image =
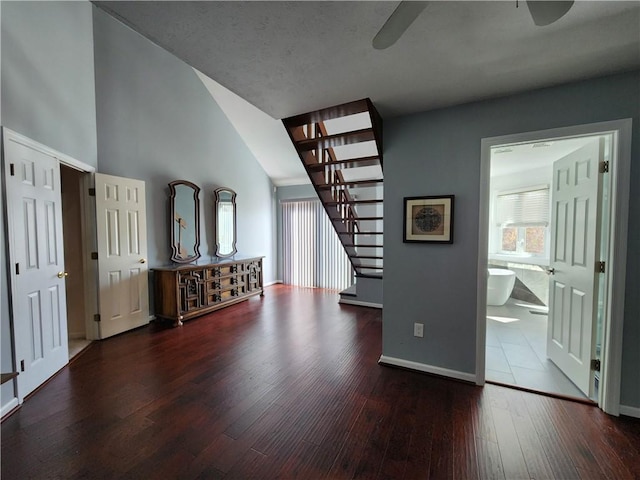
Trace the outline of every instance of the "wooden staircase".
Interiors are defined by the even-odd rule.
[[[341,241],[358,277],[383,278],[383,198],[382,119],[369,99],[364,99],[284,119],[283,123],[318,195]]]

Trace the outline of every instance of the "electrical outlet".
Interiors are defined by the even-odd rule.
[[[424,327],[425,326],[421,323],[414,323],[414,336],[417,337],[423,337]]]

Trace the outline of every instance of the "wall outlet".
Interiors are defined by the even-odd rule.
[[[424,329],[424,325],[421,323],[414,323],[414,336],[417,337],[423,337]]]

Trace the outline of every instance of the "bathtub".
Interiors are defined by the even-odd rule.
[[[515,283],[516,276],[515,272],[507,269],[493,268],[488,268],[487,293],[487,305],[499,306],[504,305],[512,293]]]

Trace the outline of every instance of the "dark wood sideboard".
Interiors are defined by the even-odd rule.
[[[182,325],[182,321],[198,316],[238,303],[256,295],[264,295],[262,257],[241,258],[237,257],[227,259],[219,258],[202,259],[191,264],[173,264],[169,266],[153,268],[154,276],[155,310],[156,317],[173,321],[176,326]]]

